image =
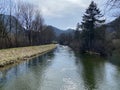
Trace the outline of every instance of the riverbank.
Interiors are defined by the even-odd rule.
[[[47,45],[35,46],[24,47],[16,48],[4,49],[0,50],[0,67],[2,67],[12,64],[20,62],[26,60],[39,54],[41,54],[46,53],[56,48],[56,44],[51,44]]]

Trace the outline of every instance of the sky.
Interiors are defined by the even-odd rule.
[[[71,28],[75,29],[76,27],[76,25],[77,23],[82,21],[82,17],[85,11],[88,7],[91,1],[92,0],[24,0],[31,3],[39,7],[40,10],[44,18],[45,22],[47,25],[51,25],[61,29],[66,29]],[[108,22],[112,20],[111,16],[109,14],[109,17],[106,13],[106,12],[105,8],[104,10],[102,9],[106,6],[105,5],[106,0],[94,0],[98,5],[98,6],[102,12],[104,15],[105,13],[105,17],[108,18],[107,21]]]

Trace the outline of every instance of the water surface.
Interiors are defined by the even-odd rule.
[[[108,62],[101,58],[97,56],[90,56],[86,55],[82,56],[79,54],[75,54],[69,47],[65,46],[61,46],[59,45],[57,49],[45,55],[37,57],[32,60],[27,61],[23,62],[20,64],[7,70],[0,72],[0,90],[120,90],[120,67]]]

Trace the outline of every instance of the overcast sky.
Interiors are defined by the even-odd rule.
[[[40,9],[45,20],[45,23],[49,25],[52,25],[61,29],[74,28],[76,27],[77,22],[81,22],[83,14],[84,14],[85,10],[89,5],[91,1],[92,0],[24,0],[26,1],[34,4],[40,7],[38,8]],[[106,12],[107,11],[103,10],[103,9],[105,5],[105,1],[107,0],[94,0],[98,5],[98,6],[102,11],[103,15],[105,11]],[[110,21],[111,20],[110,18],[106,21]]]

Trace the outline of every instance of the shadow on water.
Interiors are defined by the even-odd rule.
[[[84,82],[84,86],[85,90],[91,90],[98,89],[98,88],[97,84],[99,80],[103,80],[104,76],[105,76],[104,73],[104,66],[105,68],[104,64],[105,60],[102,58],[98,56],[94,55],[89,55],[85,54],[83,55],[76,53],[78,54],[75,54],[77,58],[76,59],[76,64],[78,68],[79,71],[81,66],[82,66],[82,77]],[[80,73],[81,75],[81,72]]]
[[[108,57],[108,61],[115,65],[118,65],[116,66],[120,67],[120,54],[118,53],[114,53],[112,56]]]
[[[114,62],[114,65],[113,62],[111,63],[107,60],[98,56],[92,55],[85,55],[75,54],[77,58],[76,59],[76,64],[78,68],[79,71],[82,66],[82,76],[80,71],[80,74],[82,77],[84,84],[84,86],[85,90],[107,90],[105,89],[112,90],[119,90],[120,88],[120,81],[119,83],[120,77],[120,67],[116,66]]]
[[[44,72],[42,72],[46,70],[45,69],[49,67],[49,66],[52,62],[52,58],[54,58],[54,53],[52,53],[55,51],[50,52],[44,55],[37,57],[36,57],[31,60],[25,61],[18,65],[4,71],[1,71],[0,74],[0,90],[11,90],[9,89],[14,90],[35,90],[38,86],[39,88],[39,85],[42,81],[43,80],[39,78],[42,78],[44,76]],[[9,82],[9,86],[8,84]]]

